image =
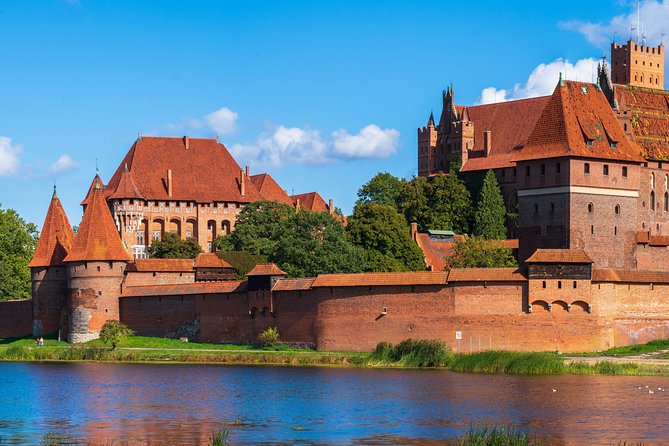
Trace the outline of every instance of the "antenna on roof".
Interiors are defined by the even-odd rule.
[[[54,177],[53,193],[52,199],[53,198],[57,198],[56,187],[56,181]]]
[[[99,159],[95,158],[95,161],[96,175],[100,174],[99,173],[98,164],[98,160]]]
[[[139,130],[137,134],[138,135],[137,139],[139,140],[137,141],[142,141],[142,138],[141,133]]]
[[[617,30],[614,29],[613,34],[613,43],[616,43],[616,37],[618,33]]]
[[[636,31],[636,40],[637,44],[639,42],[640,22],[640,0],[637,0],[637,25],[636,27],[632,26],[630,31]]]
[[[219,133],[217,132],[216,131],[215,135],[217,143],[218,143],[220,142],[219,137]]]

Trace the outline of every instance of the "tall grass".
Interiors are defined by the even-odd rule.
[[[470,427],[463,437],[458,439],[460,446],[536,446],[543,445],[544,441],[533,437],[522,431],[509,428],[491,427],[483,425],[475,427]]]
[[[541,374],[545,375],[565,373],[565,367],[563,361],[557,354],[551,353],[534,353],[499,351],[489,351],[473,354],[456,356],[449,368],[454,371],[460,372],[481,373],[494,373],[517,374],[536,375]]]
[[[407,339],[395,345],[385,342],[379,343],[374,351],[370,355],[367,362],[371,364],[382,364],[412,367],[444,367],[448,365],[452,358],[445,345],[442,341],[436,340],[417,340]]]

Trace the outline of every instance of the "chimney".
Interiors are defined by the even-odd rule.
[[[171,197],[172,197],[173,187],[172,174],[172,170],[170,169],[168,169],[167,174],[167,182],[168,196]]]
[[[300,199],[298,199],[300,198],[296,199],[296,203],[295,208],[296,206],[296,211],[299,211],[301,207],[300,203]]]
[[[245,196],[246,194],[246,177],[243,170],[240,170],[240,192],[242,196]]]
[[[416,222],[412,222],[410,232],[411,230],[411,236],[412,240],[417,241],[417,224]]]
[[[183,138],[184,145],[186,150],[189,150],[189,136],[187,135],[186,134]]]
[[[248,178],[250,175],[250,169],[248,165],[246,166],[245,167],[245,173]]]
[[[490,130],[486,130],[485,132],[484,130],[484,138],[483,145],[484,157],[488,157],[489,154],[492,147],[491,146],[491,132]]]
[[[334,215],[334,208],[333,199],[329,199],[329,213],[332,215]]]

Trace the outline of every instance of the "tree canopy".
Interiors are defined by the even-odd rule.
[[[31,223],[27,223],[12,209],[4,210],[0,208],[0,300],[15,299],[27,299],[31,297],[31,277],[28,264],[32,258],[37,244],[38,236],[37,227]]]
[[[178,234],[170,232],[166,232],[161,240],[157,240],[153,241],[149,252],[150,257],[155,258],[189,259],[195,258],[202,250],[198,242],[192,238],[187,238],[182,240]]]
[[[357,193],[358,199],[358,203],[373,203],[389,205],[397,207],[399,197],[402,190],[406,183],[406,180],[398,178],[386,172],[382,172],[377,174],[360,188]]]
[[[408,226],[403,216],[391,205],[374,203],[358,203],[348,221],[347,232],[352,243],[367,251],[367,271],[410,271],[425,270],[425,265],[422,253],[418,246],[410,237]]]
[[[446,260],[448,265],[452,268],[484,268],[507,267],[514,267],[518,265],[513,255],[512,250],[504,245],[502,241],[496,240],[489,240],[479,237],[468,237],[461,241],[455,243],[450,255]]]
[[[474,234],[485,239],[492,240],[501,240],[506,238],[506,210],[500,188],[493,170],[489,170],[485,177],[479,198],[475,215],[474,228]]]

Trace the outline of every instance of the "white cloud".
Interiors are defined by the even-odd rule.
[[[596,76],[596,69],[598,61],[592,58],[581,59],[574,64],[561,58],[547,64],[540,64],[533,70],[524,84],[517,84],[511,89],[498,89],[494,87],[483,88],[477,104],[484,104],[547,95],[552,93],[559,80],[560,72],[565,79],[589,82],[596,81],[592,76]]]
[[[0,176],[6,176],[17,172],[20,162],[19,156],[22,151],[22,147],[18,145],[11,145],[11,138],[5,137],[0,137]]]
[[[562,28],[572,30],[580,33],[591,43],[603,49],[607,47],[613,38],[614,31],[617,32],[617,41],[626,41],[630,36],[636,40],[637,30],[632,31],[632,27],[637,27],[637,11],[636,2],[629,2],[630,11],[626,14],[615,16],[607,23],[596,23],[577,20],[559,23]],[[647,44],[656,45],[662,40],[662,32],[669,32],[667,26],[669,19],[669,1],[645,0],[640,5],[641,30],[637,33],[641,36],[645,34]]]
[[[361,129],[357,135],[351,135],[343,128],[332,133],[334,140],[332,144],[333,153],[350,158],[386,158],[396,153],[399,142],[399,132],[394,129],[382,129],[373,123]]]
[[[47,170],[52,173],[55,174],[73,170],[79,167],[79,164],[72,160],[70,156],[66,154],[63,154],[53,163],[49,166]]]
[[[265,167],[278,167],[285,163],[310,164],[324,164],[338,159],[387,158],[396,152],[399,142],[399,132],[394,129],[381,129],[376,125],[372,124],[363,128],[359,133],[352,135],[343,129],[332,132],[332,140],[327,140],[323,138],[318,130],[293,127],[277,126],[270,131],[261,134],[254,143],[242,144],[235,144],[230,149],[233,155],[242,162]]]
[[[204,119],[208,126],[219,135],[227,135],[233,133],[236,129],[236,124],[239,114],[226,107],[223,107],[207,115]]]

